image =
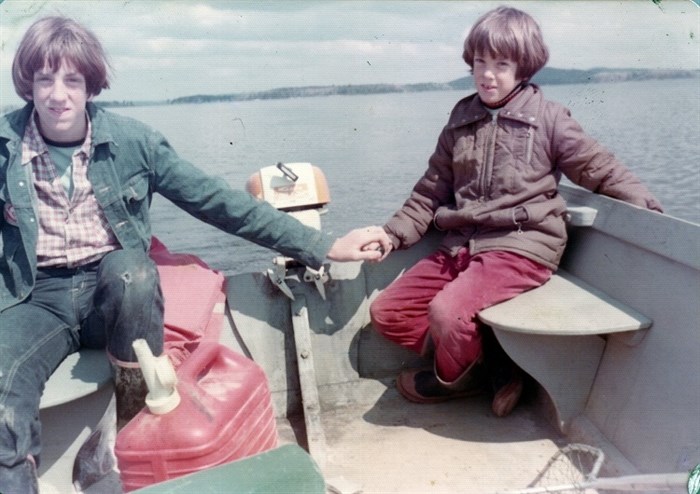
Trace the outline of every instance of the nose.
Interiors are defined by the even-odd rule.
[[[65,100],[67,94],[66,87],[60,80],[56,80],[52,86],[52,89],[50,93],[50,97],[52,101],[61,101]]]

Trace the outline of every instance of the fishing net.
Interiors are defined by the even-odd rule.
[[[533,481],[528,486],[532,492],[553,492],[579,494],[596,493],[594,489],[587,488],[586,484],[597,478],[605,458],[602,450],[585,444],[572,443],[559,449],[549,460],[546,465]]]
[[[690,491],[688,473],[682,473],[632,475],[617,477],[597,477],[605,459],[603,451],[598,448],[583,444],[573,443],[559,449],[549,460],[545,466],[526,488],[506,491],[501,494],[531,494],[552,493],[575,494],[597,494],[621,492],[627,492],[664,493],[668,492],[682,494]]]

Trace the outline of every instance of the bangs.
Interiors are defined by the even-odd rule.
[[[101,58],[94,55],[101,52],[101,47],[89,42],[89,40],[79,38],[70,28],[59,32],[51,41],[45,49],[45,57],[41,66],[36,70],[41,70],[46,66],[54,72],[59,69],[64,62],[82,74],[89,80],[97,80],[104,79],[106,75],[106,70],[100,70],[103,64],[99,63]]]
[[[517,62],[521,61],[523,57],[524,51],[522,42],[517,39],[513,32],[493,30],[491,31],[486,30],[482,36],[476,36],[474,48],[474,53],[488,54],[495,59],[500,57],[510,59]]]

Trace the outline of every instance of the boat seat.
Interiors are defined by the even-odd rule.
[[[111,381],[111,371],[105,350],[82,349],[66,357],[49,379],[46,384],[40,403],[40,409],[52,407],[73,401],[96,392]]]
[[[550,280],[540,287],[524,293],[512,299],[481,311],[478,317],[481,321],[490,326],[502,347],[515,363],[537,380],[551,398],[556,412],[560,430],[565,431],[571,420],[583,412],[604,350],[607,336],[614,333],[623,333],[622,339],[626,344],[633,345],[638,343],[652,323],[647,317],[569,273],[559,270]]]
[[[274,449],[225,464],[216,466],[134,491],[143,494],[170,494],[198,492],[234,492],[242,494],[267,493],[289,493],[324,494],[328,492],[321,471],[310,455],[296,444],[286,444]]]

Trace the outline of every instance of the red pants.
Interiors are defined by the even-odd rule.
[[[481,355],[482,345],[477,315],[480,310],[509,299],[523,292],[541,285],[550,278],[552,270],[518,254],[504,251],[494,251],[470,255],[467,248],[462,248],[455,257],[442,252],[437,252],[421,260],[386,288],[371,305],[370,314],[374,327],[386,338],[418,353],[422,353],[428,334],[432,337],[435,348],[435,362],[439,377],[448,383],[454,381]]]

